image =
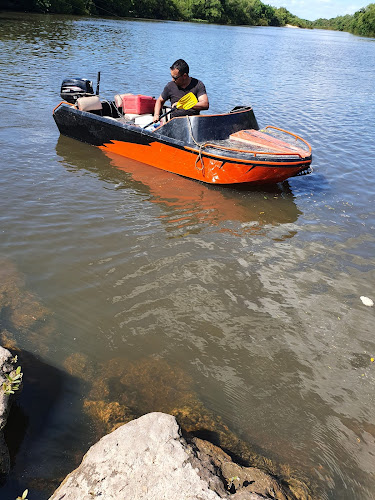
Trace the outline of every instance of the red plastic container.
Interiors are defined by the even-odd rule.
[[[153,113],[156,101],[153,97],[141,95],[131,95],[127,94],[129,95],[124,95],[123,100],[123,109],[125,113],[132,114],[144,114]]]

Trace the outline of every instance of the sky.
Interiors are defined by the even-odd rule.
[[[284,7],[293,14],[301,18],[313,21],[319,18],[325,18],[329,19],[340,15],[351,14],[373,2],[373,0],[263,0],[263,3],[268,4],[274,7]]]

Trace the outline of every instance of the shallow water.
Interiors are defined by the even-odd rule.
[[[299,469],[317,488],[317,495],[324,499],[371,500],[375,486],[374,337],[374,308],[363,306],[359,296],[374,298],[374,137],[375,95],[374,91],[375,41],[343,33],[314,30],[209,26],[184,23],[131,21],[3,14],[0,18],[0,138],[2,146],[2,174],[0,180],[0,256],[4,273],[0,330],[8,329],[20,348],[30,353],[29,367],[38,365],[43,384],[21,400],[23,432],[8,482],[0,489],[1,496],[13,498],[29,487],[31,499],[47,499],[55,485],[48,480],[62,477],[76,466],[95,435],[81,407],[88,388],[81,379],[71,377],[66,361],[75,351],[82,354],[91,368],[118,357],[126,365],[156,358],[185,373],[190,388],[209,411],[266,457]],[[237,105],[252,104],[260,126],[272,124],[299,134],[312,144],[314,173],[265,190],[211,187],[102,152],[93,147],[60,136],[52,118],[52,108],[58,104],[61,81],[68,76],[94,79],[101,70],[101,94],[110,99],[117,91],[158,95],[169,78],[169,65],[180,56],[190,62],[191,74],[205,81],[213,112],[227,111]],[[140,411],[158,409],[158,403],[134,381],[128,391]]]

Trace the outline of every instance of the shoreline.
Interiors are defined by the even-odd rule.
[[[137,392],[146,390],[136,386],[136,380],[141,378],[158,402],[165,391],[169,392],[164,379],[179,379],[182,386],[175,389],[185,394],[181,401],[173,399],[169,408],[175,407],[173,414],[163,411],[153,411],[138,415],[130,411],[130,407],[110,398],[102,399],[108,383],[99,369],[88,369],[88,358],[77,353],[68,358],[65,368],[68,374],[87,383],[94,383],[90,392],[90,385],[80,412],[87,415],[96,431],[97,439],[85,454],[74,470],[67,475],[49,499],[56,500],[63,494],[65,499],[87,498],[92,490],[105,495],[106,500],[117,499],[118,490],[130,496],[135,489],[140,492],[136,499],[158,499],[175,500],[176,491],[184,491],[188,499],[200,498],[207,500],[237,498],[243,500],[260,500],[265,497],[276,500],[312,500],[310,486],[285,466],[274,464],[267,458],[257,454],[226,427],[219,417],[211,414],[189,389],[189,384],[183,372],[157,360],[147,360],[124,372],[122,360],[108,362],[106,366],[116,378],[125,377]],[[18,395],[25,393],[26,399],[36,391],[45,393],[43,373],[47,366],[40,368],[38,359],[12,345],[12,352],[0,346],[0,373],[12,373],[18,365],[32,378],[32,387],[26,374],[23,387],[10,396],[3,393],[2,398],[4,411],[0,416],[0,431],[5,430],[11,407]],[[13,450],[0,435],[0,461],[2,476],[5,480],[17,456],[18,449]],[[46,482],[41,491],[48,491],[62,480],[55,477]],[[103,460],[103,446],[108,450],[115,450],[117,459]],[[26,411],[27,420],[38,419],[38,408],[32,407],[33,414]],[[21,487],[30,491],[40,489],[29,480]],[[201,438],[202,433],[212,437],[210,441]],[[42,425],[38,431],[43,433],[47,425]],[[26,436],[28,429],[17,429]],[[165,442],[170,442],[169,448],[163,448]],[[157,386],[153,386],[153,379],[156,375]],[[187,482],[186,470],[191,474]],[[98,460],[96,449],[101,449]],[[150,496],[141,496],[145,490]],[[33,364],[38,378],[33,373]],[[217,443],[211,440],[216,436]]]

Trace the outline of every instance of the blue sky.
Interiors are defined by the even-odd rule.
[[[373,0],[304,0],[263,0],[263,3],[271,5],[274,7],[284,7],[293,14],[303,19],[314,20],[321,18],[326,18],[328,19],[340,15],[351,14],[373,2]]]

